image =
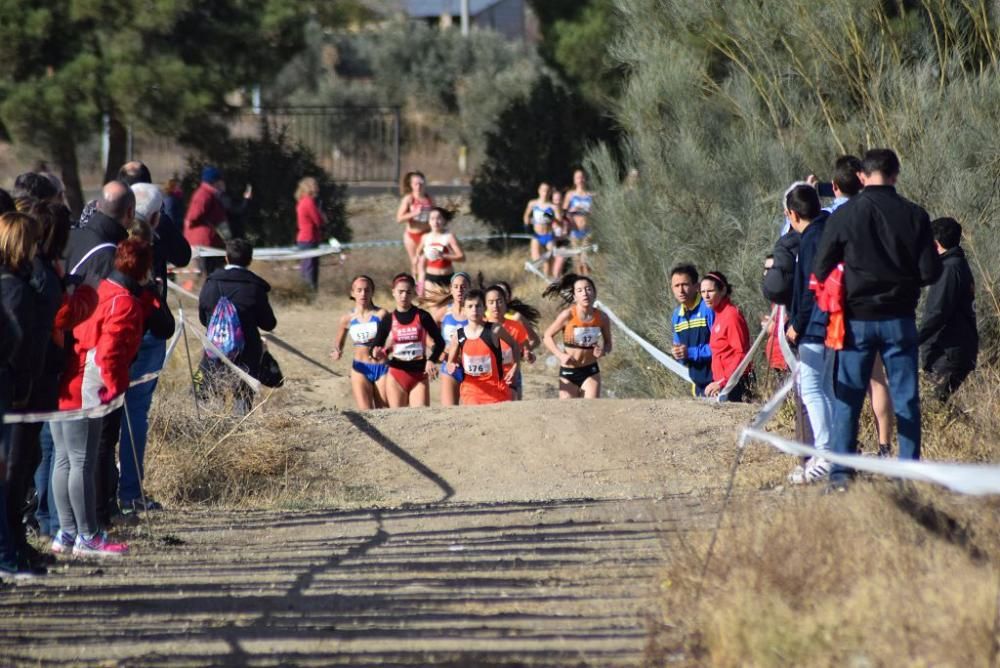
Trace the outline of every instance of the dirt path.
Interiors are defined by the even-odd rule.
[[[707,530],[715,521],[738,427],[750,419],[750,407],[709,405],[688,400],[569,402],[555,401],[556,374],[543,360],[525,372],[525,402],[499,406],[358,413],[352,410],[347,361],[331,362],[328,357],[336,317],[348,308],[347,300],[326,293],[316,303],[280,307],[278,333],[329,371],[277,350],[289,382],[263,410],[288,416],[308,455],[297,477],[299,510],[240,512],[229,510],[174,509],[157,514],[140,528],[124,530],[134,554],[116,563],[62,562],[52,575],[36,583],[0,589],[0,664],[469,666],[474,665],[630,666],[642,664],[650,620],[658,617],[659,570],[665,551],[680,544],[689,532]],[[491,259],[494,276],[519,271],[516,257],[504,266]]]

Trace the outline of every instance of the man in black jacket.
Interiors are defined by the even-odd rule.
[[[894,187],[899,171],[899,161],[893,150],[875,149],[868,151],[863,160],[864,189],[829,216],[812,270],[820,281],[825,280],[838,263],[844,262],[845,307],[845,341],[843,350],[838,352],[831,448],[836,453],[855,453],[857,449],[858,421],[876,354],[880,353],[887,370],[890,392],[898,423],[899,453],[900,459],[920,459],[921,436],[918,373],[918,343],[915,314],[921,287],[933,283],[941,274],[941,262],[934,246],[929,217],[924,209],[898,195]],[[836,465],[831,473],[831,490],[846,490],[849,469]]]
[[[975,286],[973,275],[960,244],[962,232],[961,225],[952,218],[939,218],[931,223],[937,250],[942,261],[943,269],[941,276],[929,289],[918,334],[922,357],[922,367],[931,377],[935,386],[935,397],[944,402],[954,393],[976,365],[979,343],[974,302]]]
[[[255,378],[259,376],[263,345],[259,330],[272,331],[278,324],[268,298],[269,284],[247,268],[252,261],[253,247],[248,240],[234,239],[226,243],[226,265],[212,273],[207,279],[199,295],[199,318],[202,324],[208,326],[220,297],[225,296],[231,301],[236,310],[244,336],[244,348],[233,361]],[[199,368],[211,387],[222,368],[222,362],[204,357]],[[252,402],[252,396],[244,383],[239,383],[236,390],[237,410],[248,411]]]
[[[101,196],[97,202],[97,209],[90,217],[86,227],[72,230],[66,251],[66,272],[76,276],[84,283],[96,288],[100,281],[108,276],[114,268],[114,259],[117,245],[128,236],[128,230],[133,221],[135,208],[135,198],[129,186],[119,181],[112,181],[104,185]]]

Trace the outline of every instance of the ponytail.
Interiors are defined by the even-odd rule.
[[[573,290],[575,283],[581,280],[587,281],[595,291],[595,296],[597,291],[596,285],[592,279],[587,276],[570,273],[565,275],[558,280],[549,284],[541,296],[548,298],[557,296],[567,306],[574,304]]]

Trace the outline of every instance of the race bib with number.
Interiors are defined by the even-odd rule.
[[[583,347],[595,347],[602,330],[598,327],[575,327],[573,330],[573,342],[576,346]]]
[[[492,374],[492,356],[488,355],[476,356],[463,354],[463,370],[466,375],[477,377],[488,376]]]
[[[411,361],[419,358],[424,355],[424,346],[422,342],[412,342],[408,343],[402,343],[394,344],[393,349],[393,357],[398,360],[405,361]]]
[[[357,344],[366,344],[371,342],[374,338],[376,334],[378,326],[378,322],[368,322],[370,323],[356,324],[351,326],[349,332],[352,340]]]

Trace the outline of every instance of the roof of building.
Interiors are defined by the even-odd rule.
[[[461,0],[406,0],[406,12],[412,18],[425,18],[438,17],[444,14],[455,16],[459,15],[461,11]],[[502,1],[500,0],[469,0],[470,10],[470,15],[474,16],[479,14]]]

